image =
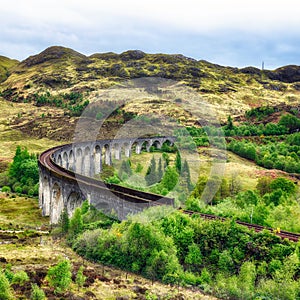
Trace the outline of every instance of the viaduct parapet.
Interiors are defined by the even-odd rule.
[[[90,204],[108,214],[112,214],[120,220],[126,219],[129,214],[135,214],[148,207],[162,204],[169,205],[174,205],[174,199],[119,186],[112,184],[107,184],[94,178],[95,175],[100,173],[104,164],[112,165],[114,159],[119,160],[123,157],[130,157],[133,151],[138,154],[143,150],[149,151],[152,146],[160,149],[165,142],[171,145],[175,142],[175,137],[167,137],[135,138],[103,140],[64,145],[50,149],[41,154],[39,158],[39,170],[40,174],[39,185],[39,204],[42,209],[43,216],[50,216],[50,223],[54,224],[58,222],[62,211],[66,209],[70,217],[75,209],[80,206],[84,200],[88,200]]]

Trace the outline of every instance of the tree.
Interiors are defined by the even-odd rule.
[[[219,270],[226,272],[232,273],[231,272],[233,271],[234,263],[229,251],[227,250],[225,250],[220,253],[219,258],[218,264]]]
[[[197,272],[202,263],[202,255],[200,249],[197,245],[193,243],[194,244],[189,245],[188,248],[188,252],[185,258],[185,262],[189,267],[192,271],[196,271]]]
[[[55,293],[61,293],[65,292],[68,288],[71,282],[71,275],[72,277],[71,269],[71,265],[69,260],[64,260],[60,262],[55,266],[49,269],[47,273],[47,279],[49,283],[50,286],[55,288],[54,289]]]
[[[165,169],[169,164],[170,160],[169,155],[165,152],[163,152],[162,157],[163,158],[165,162],[164,167]]]
[[[265,195],[266,193],[270,193],[271,191],[270,184],[272,181],[273,180],[269,177],[268,177],[265,176],[258,179],[258,184],[257,182],[256,188],[259,192],[261,196]]]
[[[81,265],[77,273],[75,281],[78,287],[78,291],[79,289],[79,288],[83,286],[86,280],[86,275],[85,277],[83,273],[84,267],[82,266]]]
[[[35,187],[39,180],[39,175],[37,159],[36,155],[30,154],[26,148],[23,149],[19,146],[17,146],[14,158],[12,163],[9,168],[8,174],[10,186],[12,187],[14,191],[20,193],[24,192],[29,193],[30,190],[33,195],[37,194],[37,190]]]
[[[87,213],[90,209],[90,205],[88,201],[89,200],[86,200],[82,203],[81,208],[81,214],[83,215]]]
[[[31,298],[29,299],[34,300],[42,300],[46,299],[46,297],[44,291],[40,288],[39,288],[37,284],[32,284],[31,287],[32,287]]]
[[[29,281],[29,278],[26,272],[22,270],[14,274],[13,279],[12,277],[12,282],[10,283],[15,284],[24,285],[25,282]]]
[[[179,176],[179,175],[174,167],[172,167],[168,166],[161,181],[161,185],[169,191],[173,190],[177,183]]]
[[[280,119],[278,123],[278,125],[281,125],[287,128],[291,133],[296,131],[300,129],[300,119],[293,115],[289,114],[284,114]]]
[[[105,163],[103,163],[102,168],[102,172],[101,170],[100,176],[101,180],[104,180],[105,181],[110,177],[114,176],[114,170],[113,166],[111,166]]]
[[[76,208],[72,218],[71,217],[69,229],[69,233],[68,237],[72,240],[79,234],[82,232],[83,228],[83,223],[81,210],[80,208]]]
[[[229,181],[229,190],[231,195],[236,195],[241,189],[241,182],[238,173],[235,172],[231,174]]]
[[[179,151],[176,152],[175,165],[176,169],[179,174],[180,174],[182,167],[181,156]]]
[[[187,160],[184,160],[184,163],[182,169],[182,174],[186,179],[186,181],[189,189],[190,191],[193,187],[191,180],[190,170]]]
[[[145,179],[148,185],[152,185],[157,182],[157,178],[156,163],[154,156],[152,156],[152,158],[150,162],[150,164],[147,170]]]
[[[162,160],[160,157],[159,159],[157,173],[157,181],[160,182],[163,176],[162,161]]]
[[[233,130],[234,126],[233,125],[233,121],[231,115],[229,115],[227,119],[227,123],[226,128],[228,130]]]
[[[58,225],[59,225],[62,235],[64,235],[68,233],[70,225],[70,222],[68,214],[66,207],[61,214],[60,217]]]
[[[270,187],[271,191],[274,191],[280,189],[285,192],[289,195],[293,194],[296,192],[296,188],[295,184],[291,181],[285,178],[280,177],[274,180],[270,183]]]
[[[9,281],[3,272],[4,271],[0,271],[0,299],[7,300],[13,299],[12,291],[10,285]]]
[[[123,180],[124,177],[127,177],[131,175],[132,173],[130,160],[123,160],[121,164],[121,166],[118,173],[119,178]]]

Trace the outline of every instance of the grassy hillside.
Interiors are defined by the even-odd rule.
[[[39,54],[32,56],[21,62],[13,69],[6,80],[0,84],[0,90],[5,99],[17,102],[36,100],[33,94],[49,92],[53,94],[76,92],[82,93],[86,99],[91,100],[102,90],[127,80],[143,77],[158,77],[174,80],[191,87],[205,100],[214,107],[223,121],[229,114],[236,116],[240,115],[250,108],[265,105],[277,105],[281,103],[292,104],[299,103],[300,78],[298,74],[300,69],[298,66],[286,66],[273,71],[266,70],[262,71],[252,67],[240,69],[216,65],[202,60],[198,61],[181,55],[147,54],[141,51],[128,51],[120,54],[110,53],[95,54],[87,57],[71,49],[60,47],[50,47]],[[151,111],[151,106],[146,107]]]
[[[13,68],[15,66],[19,63],[17,60],[10,59],[6,57],[2,56],[0,56],[0,82],[6,81],[5,80],[10,76],[10,72]]]

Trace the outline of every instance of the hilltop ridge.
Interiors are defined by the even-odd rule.
[[[111,52],[103,53],[97,53],[87,56],[69,48],[58,46],[52,46],[38,54],[31,56],[20,62],[6,58],[0,57],[0,90],[2,97],[7,100],[17,102],[30,101],[35,93],[60,93],[79,92],[85,94],[87,98],[92,97],[93,92],[108,88],[126,80],[144,77],[159,77],[176,81],[193,88],[201,97],[215,108],[223,119],[230,114],[236,116],[243,114],[246,110],[263,105],[291,104],[299,102],[300,82],[300,66],[292,65],[279,68],[275,70],[262,70],[252,67],[239,68],[218,65],[204,60],[197,60],[178,54],[148,54],[139,50],[129,50],[119,54]]]

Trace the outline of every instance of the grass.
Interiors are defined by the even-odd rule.
[[[41,212],[38,205],[38,200],[35,198],[26,197],[18,196],[14,194],[10,194],[9,196],[5,193],[0,193],[0,228],[33,228],[40,227],[44,225],[48,225],[49,221],[48,217],[42,217]]]
[[[45,150],[53,146],[60,144],[59,142],[45,138],[36,138],[23,133],[19,130],[13,125],[16,119],[24,120],[22,122],[28,122],[39,116],[44,113],[47,114],[56,114],[56,110],[45,108],[47,107],[41,108],[35,107],[31,104],[21,103],[11,103],[0,98],[0,108],[1,106],[0,115],[0,158],[3,160],[10,161],[13,157],[17,146],[20,145],[24,147],[27,147],[30,153],[40,153]]]
[[[267,170],[258,166],[255,163],[241,157],[229,151],[226,152],[227,160],[223,162],[214,162],[212,157],[210,148],[203,147],[198,149],[198,153],[191,153],[187,151],[181,151],[182,162],[185,158],[190,166],[191,179],[193,183],[196,183],[199,176],[205,176],[209,177],[214,167],[216,174],[224,167],[224,172],[220,171],[220,175],[224,177],[229,182],[232,177],[237,177],[241,183],[241,188],[243,191],[248,190],[254,190],[257,184],[258,179],[261,177],[262,173],[270,173],[275,171]],[[158,152],[149,153],[147,152],[143,152],[137,156],[134,152],[130,158],[131,164],[131,169],[135,170],[138,163],[142,164],[143,168],[141,172],[136,175],[140,177],[144,178],[151,159],[154,155],[157,165],[159,159],[163,155]],[[168,153],[170,158],[170,165],[174,165],[176,155],[173,153]],[[115,169],[118,170],[121,163],[121,161],[114,160]],[[130,178],[128,183],[134,186],[134,183]],[[141,181],[136,186],[143,186]]]
[[[0,243],[0,268],[5,268],[6,264],[12,264],[12,272],[23,270],[35,276],[41,276],[37,274],[46,274],[48,269],[63,259],[68,258],[76,271],[82,264],[90,283],[88,287],[78,288],[73,282],[68,291],[74,294],[86,298],[87,293],[94,294],[97,299],[112,300],[118,297],[122,297],[130,299],[144,297],[138,291],[138,289],[144,289],[148,295],[148,299],[182,299],[177,297],[183,297],[188,300],[197,299],[213,300],[215,298],[201,294],[200,292],[181,287],[173,287],[156,282],[153,283],[149,280],[135,274],[122,271],[121,270],[88,261],[83,259],[66,246],[64,240],[54,240],[50,235],[44,235],[41,237],[33,238],[29,236],[18,239],[13,239],[11,243]],[[35,199],[20,197],[12,198],[3,193],[0,196],[0,227],[20,229],[20,227],[37,227],[48,223],[48,218],[43,218],[37,204],[37,200]],[[15,299],[24,299],[24,295],[19,288]],[[42,280],[42,288],[49,291],[46,280]],[[62,299],[59,294],[52,299]]]
[[[222,67],[203,61],[193,61],[173,56],[161,54],[145,54],[142,58],[125,60],[121,56],[113,55],[109,59],[104,55],[95,55],[87,59],[70,49],[52,47],[51,52],[64,53],[61,57],[54,60],[48,60],[49,50],[38,55],[44,63],[27,65],[23,64],[17,66],[7,80],[0,85],[0,91],[16,88],[16,95],[26,97],[37,92],[42,93],[48,91],[54,94],[70,92],[73,88],[83,91],[84,97],[91,101],[97,98],[103,91],[107,92],[107,88],[116,84],[120,86],[124,85],[124,80],[146,76],[150,77],[159,75],[195,87],[193,91],[199,98],[205,100],[215,111],[215,115],[224,122],[229,114],[235,116],[240,115],[250,108],[268,104],[273,105],[281,103],[298,104],[300,92],[295,89],[292,84],[270,80],[267,76],[263,77],[261,75],[245,74],[227,67]],[[174,117],[174,109],[164,105],[155,106],[143,103],[143,110],[153,114],[159,111]],[[180,95],[172,94],[177,98],[191,100],[189,89],[185,86]],[[127,99],[128,93],[135,91],[141,95],[141,89],[137,87],[132,89],[124,89],[120,99]],[[168,98],[164,93],[160,94],[144,91],[147,99],[153,99],[157,97]],[[176,119],[181,119],[183,123],[191,121],[191,116],[187,117],[182,109]],[[130,98],[135,99],[134,104],[130,109],[140,112],[139,104],[141,97]],[[106,93],[105,100],[116,100],[115,96]],[[276,90],[276,86],[281,88]]]

